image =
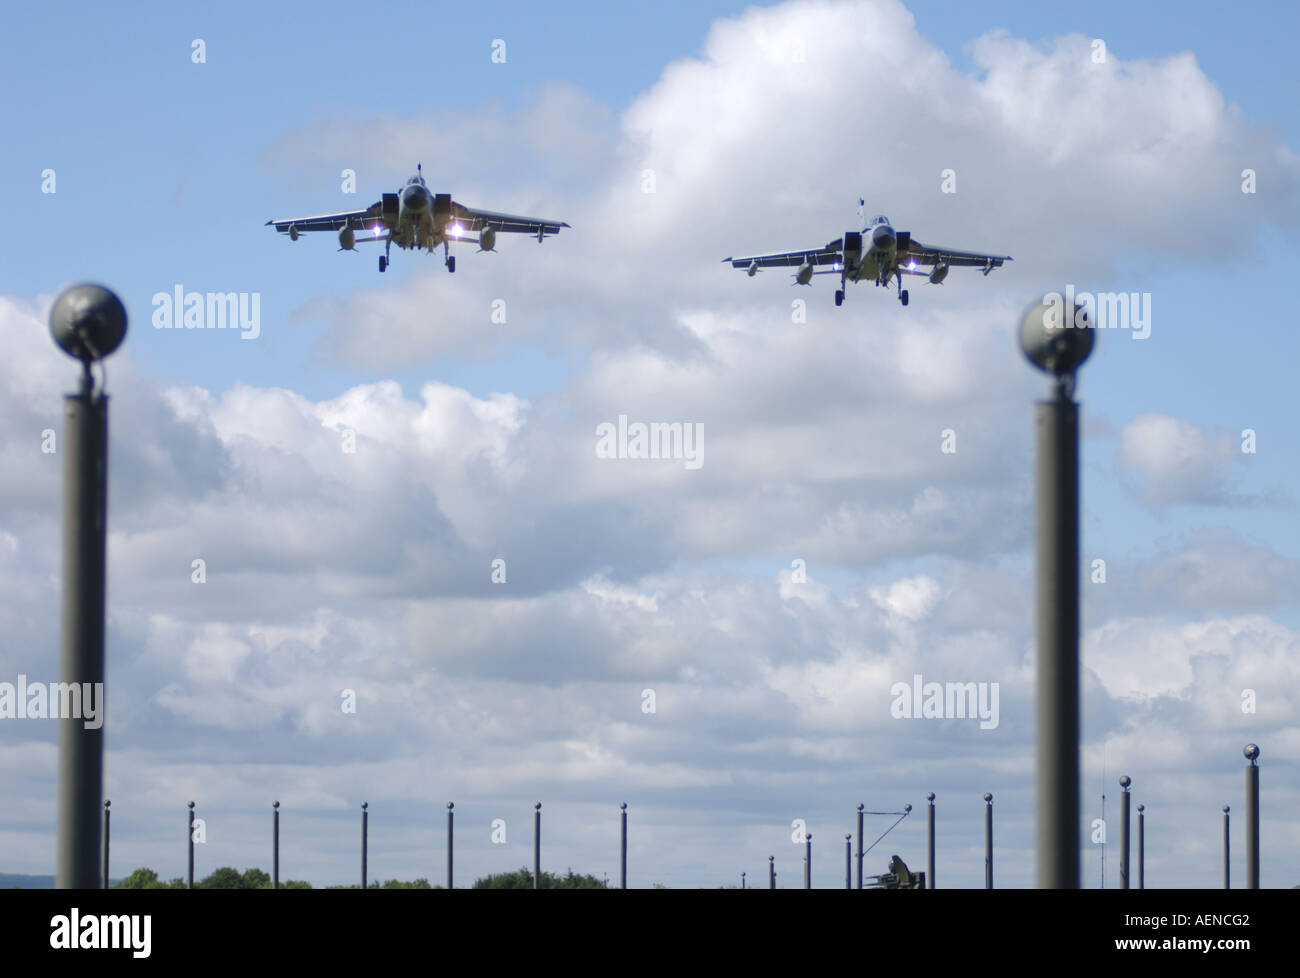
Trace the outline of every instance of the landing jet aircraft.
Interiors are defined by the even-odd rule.
[[[380,201],[363,210],[270,221],[266,223],[296,242],[301,233],[328,230],[337,231],[341,250],[355,250],[356,243],[373,242],[385,243],[385,252],[378,260],[379,271],[384,273],[390,262],[390,248],[394,244],[403,249],[427,249],[431,254],[441,243],[448,272],[455,273],[455,257],[449,254],[450,242],[465,242],[479,245],[479,252],[493,252],[497,233],[524,233],[536,235],[538,242],[570,226],[564,222],[498,213],[470,208],[454,201],[450,194],[433,194],[428,188],[418,163],[416,172],[397,193],[384,193]],[[478,237],[467,236],[468,232],[478,232]]]
[[[880,215],[868,221],[862,231],[850,231],[820,248],[769,255],[723,259],[734,267],[746,269],[751,278],[763,267],[798,267],[794,274],[795,284],[809,285],[814,274],[840,274],[842,286],[835,293],[835,306],[843,305],[846,282],[873,281],[878,286],[887,286],[893,278],[896,282],[901,305],[908,305],[909,292],[902,287],[903,275],[926,275],[933,284],[942,284],[951,267],[982,267],[984,275],[1012,258],[924,245],[911,237],[911,232],[896,232],[887,217]],[[865,200],[859,199],[859,217],[865,220]],[[924,265],[933,266],[931,270],[919,270]]]

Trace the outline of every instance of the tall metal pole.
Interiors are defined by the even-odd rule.
[[[368,855],[368,803],[363,801],[362,808],[361,882],[361,888],[366,891],[368,884],[368,867],[367,863]]]
[[[622,803],[620,807],[621,815],[621,845],[620,864],[621,868],[620,877],[620,889],[627,889],[627,803]]]
[[[195,804],[192,800],[188,805],[188,826],[187,830],[188,858],[187,889],[194,889],[194,828],[195,816],[194,812]]]
[[[1066,286],[1064,303],[1060,293],[1050,292],[1024,313],[1019,325],[1019,343],[1028,360],[1053,377],[1053,397],[1036,405],[1036,606],[1037,670],[1037,883],[1040,888],[1078,888],[1080,883],[1079,636],[1079,443],[1078,406],[1073,397],[1077,371],[1093,351],[1096,331],[1085,303],[1075,301],[1073,286]]]
[[[986,803],[985,836],[986,860],[985,865],[985,889],[993,889],[993,822],[992,797],[991,793],[987,793],[983,796]]]
[[[111,801],[106,799],[104,803],[103,854],[103,888],[107,890],[110,886],[110,861],[109,857],[110,839],[110,811]]]
[[[540,889],[541,866],[540,859],[541,815],[541,810],[542,804],[539,802],[535,804],[535,825],[534,848],[534,889]]]
[[[1246,888],[1251,889],[1259,889],[1259,770],[1256,763],[1259,753],[1259,747],[1253,743],[1245,746],[1243,753],[1249,762],[1245,770],[1246,784]]]
[[[774,866],[774,856],[769,855],[769,890],[775,890],[776,886],[776,872]]]
[[[453,853],[454,831],[454,802],[447,802],[447,890],[453,889]]]
[[[1122,790],[1121,845],[1120,856],[1120,889],[1130,889],[1130,869],[1129,865],[1130,847],[1130,791],[1131,779],[1127,776],[1123,776],[1118,780]]]
[[[927,794],[928,808],[928,876],[927,889],[935,889],[935,795],[932,791]]]
[[[1079,545],[1078,404],[1067,395],[1064,385],[1058,383],[1055,398],[1036,404],[1037,606],[1037,759],[1039,787],[1037,825],[1039,844],[1038,879],[1039,888],[1079,888],[1079,813]]]
[[[104,675],[105,554],[108,431],[107,426],[107,396],[94,394],[88,370],[79,393],[65,396],[62,561],[61,682],[83,694],[98,690],[101,710]],[[102,802],[103,726],[88,730],[83,718],[70,711],[59,719],[59,818],[57,875],[59,888],[94,889],[100,869],[99,818]]]
[[[857,836],[858,840],[857,855],[857,889],[863,889],[863,860],[864,856],[863,845],[863,831],[864,805],[860,803],[857,808]]]
[[[742,890],[747,888],[746,881],[746,875],[745,871],[742,871]]]
[[[127,314],[117,295],[98,285],[82,284],[62,291],[49,312],[49,330],[58,347],[81,362],[82,372],[77,393],[66,395],[64,403],[60,657],[60,680],[68,698],[50,705],[50,715],[59,716],[58,809],[56,884],[59,888],[94,889],[101,884],[101,814],[103,803],[103,733],[106,716],[104,631],[108,448],[108,396],[96,388],[90,365],[112,353],[121,344],[127,329]]]
[[[280,834],[280,804],[277,799],[273,804],[273,889],[278,890],[280,886],[279,878]]]
[[[1144,889],[1144,805],[1140,803],[1137,807],[1138,817],[1138,871],[1137,875],[1138,883],[1138,889]]]
[[[1230,889],[1230,845],[1229,828],[1230,806],[1226,805],[1223,808],[1223,871],[1224,889]]]
[[[806,848],[804,870],[804,887],[806,890],[811,889],[811,861],[812,833],[806,833]]]
[[[844,889],[849,890],[853,889],[853,832],[846,832],[844,836]]]

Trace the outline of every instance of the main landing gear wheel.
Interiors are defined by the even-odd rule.
[[[385,272],[388,262],[387,257],[380,255],[378,261],[378,268],[380,273]]]
[[[449,256],[446,262],[448,273],[454,273],[456,268],[456,260],[454,256]]]
[[[837,290],[835,293],[835,304],[837,307],[842,306],[844,300],[845,294],[843,290]]]
[[[900,293],[900,301],[903,307],[907,307],[909,300],[909,295],[908,290],[902,290]]]

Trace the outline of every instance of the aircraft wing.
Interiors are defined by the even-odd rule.
[[[729,262],[736,268],[744,269],[774,267],[796,267],[810,262],[814,267],[842,263],[841,239],[836,239],[822,247],[807,250],[748,257],[728,257],[722,261]]]
[[[479,231],[486,229],[508,233],[524,233],[536,235],[540,238],[549,235],[558,234],[560,229],[571,227],[565,222],[547,219],[506,214],[472,208],[453,202],[452,209],[454,219],[468,231]]]
[[[912,238],[906,253],[899,255],[900,260],[932,265],[943,263],[954,267],[981,267],[987,271],[1000,266],[1005,262],[1014,260],[1009,256],[998,256],[925,245]]]
[[[268,221],[267,226],[274,226],[278,232],[287,233],[292,226],[297,232],[337,231],[348,225],[357,230],[371,227],[373,222],[377,222],[383,227],[382,210],[382,202],[377,202],[367,209],[295,218]]]

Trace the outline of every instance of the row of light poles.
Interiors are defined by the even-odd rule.
[[[1242,752],[1250,762],[1246,769],[1247,853],[1247,889],[1259,888],[1259,810],[1258,745],[1248,743]],[[1130,889],[1130,818],[1131,778],[1126,775],[1118,779],[1122,790],[1120,869],[1120,889]],[[928,792],[926,889],[935,889],[935,793]],[[985,889],[993,889],[993,794],[985,793]],[[863,815],[910,814],[911,805],[906,805],[903,813],[867,812],[861,803],[857,807],[857,888],[862,890],[864,848]],[[280,889],[280,801],[273,801],[273,841],[272,880],[274,889]],[[187,805],[188,870],[187,887],[194,888],[195,828],[195,802]],[[111,815],[111,800],[103,804],[103,859],[101,885],[108,888]],[[627,889],[627,803],[620,804],[620,888]],[[361,803],[361,888],[368,886],[368,802]],[[541,802],[534,807],[534,861],[533,888],[539,888],[541,875]],[[454,802],[447,802],[447,889],[453,888],[454,828]],[[1144,804],[1138,804],[1137,889],[1144,889]],[[1229,806],[1223,806],[1224,889],[1230,887]],[[811,889],[812,832],[804,836],[804,889]],[[846,832],[845,889],[853,889],[853,866],[852,834]],[[776,889],[775,856],[769,856],[769,889]],[[746,888],[746,872],[742,872],[742,888]]]
[[[187,888],[194,889],[195,837],[195,802],[191,801],[187,807],[187,849],[188,857]],[[109,855],[111,820],[111,800],[106,800],[103,805],[103,859],[100,886],[109,888]],[[274,889],[279,889],[280,843],[280,803],[277,799],[273,804],[273,836],[272,881]],[[361,804],[361,889],[368,887],[368,801]],[[541,875],[541,805],[539,801],[534,808],[534,862],[533,889],[539,888]],[[454,817],[454,802],[447,802],[447,889],[453,888]],[[620,888],[627,889],[627,803],[622,803],[620,807],[621,834],[620,875]]]

